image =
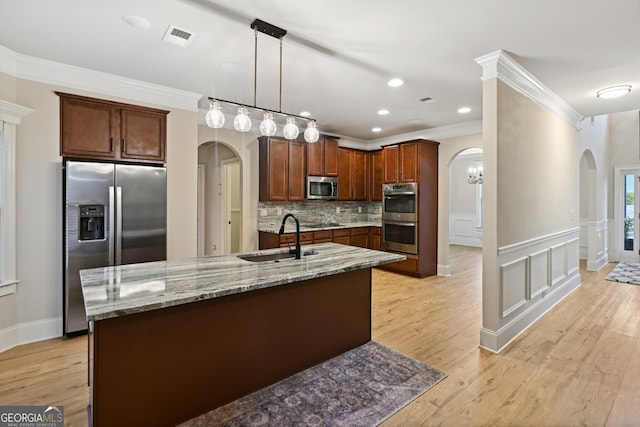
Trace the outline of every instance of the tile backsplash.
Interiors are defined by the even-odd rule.
[[[369,222],[380,223],[381,219],[381,202],[331,201],[312,201],[288,202],[258,202],[258,229],[273,228],[280,225],[283,217],[288,213],[293,213],[299,220],[301,224],[336,223],[344,224]]]

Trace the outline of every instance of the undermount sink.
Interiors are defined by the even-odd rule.
[[[278,252],[280,253],[268,254],[263,254],[253,255],[249,254],[245,255],[238,255],[237,257],[250,262],[266,262],[271,261],[278,262],[283,259],[291,259],[295,257],[295,254],[291,254],[287,252]],[[307,256],[314,255],[319,252],[315,250],[308,250],[301,253],[302,257]]]

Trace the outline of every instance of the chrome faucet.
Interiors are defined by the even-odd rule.
[[[295,254],[295,259],[301,259],[300,235],[300,229],[299,220],[291,213],[289,213],[284,216],[279,232],[279,234],[283,234],[284,232],[286,220],[290,217],[294,219],[296,224],[296,245],[294,250],[289,249],[289,254]]]

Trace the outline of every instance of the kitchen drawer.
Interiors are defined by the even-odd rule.
[[[371,230],[371,234],[374,235],[380,236],[381,234],[381,227],[375,226],[370,227]]]
[[[320,243],[329,242],[331,241],[333,236],[333,232],[330,230],[322,230],[320,231],[314,231],[313,234],[313,239],[314,243]]]
[[[280,243],[281,245],[285,243],[291,243],[295,244],[296,238],[296,233],[288,233],[280,235]],[[305,243],[309,243],[313,241],[313,232],[300,232],[300,242],[301,244]]]
[[[350,229],[335,229],[337,230],[333,230],[333,238],[336,239],[334,238],[350,237],[351,233]]]
[[[361,235],[365,235],[369,234],[369,227],[358,227],[356,228],[351,228],[351,236]]]

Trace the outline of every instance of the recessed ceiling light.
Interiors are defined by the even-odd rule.
[[[606,99],[610,99],[620,97],[625,95],[631,91],[631,85],[617,85],[619,86],[614,86],[597,91],[597,98]]]
[[[149,29],[151,26],[150,22],[146,19],[142,17],[134,15],[125,15],[127,16],[123,16],[123,20],[129,25],[136,28],[143,29]]]
[[[381,132],[382,129],[379,127],[373,127],[371,130],[371,131],[376,133]]]
[[[387,115],[389,114],[389,110],[385,109],[381,109],[376,113],[379,115]]]
[[[300,111],[300,116],[304,117],[308,117],[312,114],[310,112],[306,111],[302,111],[301,113]]]
[[[393,87],[397,87],[402,86],[404,82],[399,78],[394,78],[388,81],[388,86]]]
[[[471,110],[471,108],[467,107],[462,107],[457,110],[459,112],[457,113],[464,114],[469,113]]]

